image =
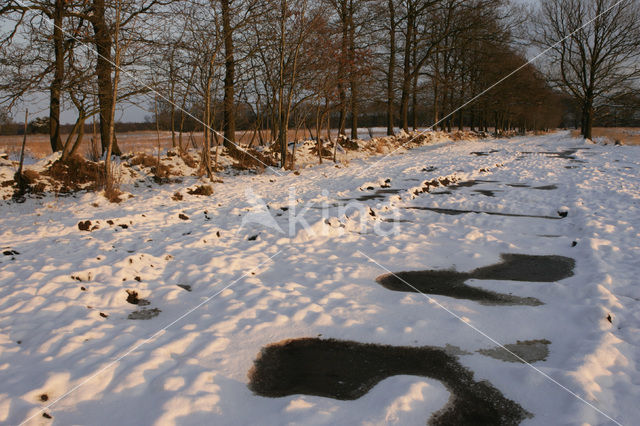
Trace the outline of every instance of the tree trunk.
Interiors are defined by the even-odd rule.
[[[223,111],[224,122],[223,125],[225,140],[223,145],[228,146],[235,142],[235,116],[234,93],[235,67],[233,39],[233,31],[230,20],[229,0],[220,0],[222,8],[223,31],[225,54],[225,79]]]
[[[338,83],[337,87],[339,93],[340,107],[339,130],[338,134],[341,135],[345,133],[345,127],[347,111],[346,94],[345,84],[347,71],[346,69],[347,65],[345,63],[348,58],[348,27],[347,4],[347,0],[341,0],[340,11],[340,17],[342,30],[341,49],[341,55],[338,72]]]
[[[353,20],[353,0],[349,0],[349,7],[348,19],[349,29],[349,65],[351,69],[349,70],[351,95],[351,139],[358,139],[358,106],[359,108],[358,99],[358,79],[357,70],[355,69],[355,26]]]
[[[64,0],[55,0],[53,23],[54,27],[53,32],[53,38],[55,62],[54,73],[50,88],[50,142],[53,152],[61,151],[63,147],[60,134],[60,107],[62,87],[64,79],[64,37],[62,28],[63,24],[64,4]]]
[[[76,140],[69,154],[69,157],[72,157],[77,154],[77,152],[83,140],[84,134],[84,129],[86,118],[87,117],[83,117],[80,123]]]
[[[415,18],[413,8],[411,2],[407,15],[407,27],[405,39],[403,73],[403,80],[401,96],[400,115],[403,130],[408,133],[408,114],[409,98],[411,87],[412,78],[411,61],[412,46],[414,27],[414,22]]]
[[[585,139],[592,139],[593,115],[594,115],[593,106],[593,100],[587,99],[585,102],[583,110],[583,135]]]
[[[105,16],[105,0],[93,0],[93,10],[92,23],[94,31],[96,49],[98,56],[96,60],[96,73],[98,84],[99,116],[100,120],[100,130],[102,149],[103,154],[108,151],[109,146],[111,146],[111,154],[119,156],[121,152],[116,142],[115,131],[112,139],[110,133],[113,117],[112,111],[115,103],[112,78],[111,74],[113,69],[111,57],[112,43],[111,34]]]
[[[390,29],[389,33],[390,49],[390,53],[387,77],[387,135],[394,135],[394,78],[395,70],[396,48],[396,39],[395,41],[396,30],[395,11],[394,0],[389,0],[388,4],[390,17]]]

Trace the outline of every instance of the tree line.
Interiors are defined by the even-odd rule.
[[[637,0],[544,0],[530,13],[503,0],[23,0],[1,0],[0,13],[4,24],[0,28],[0,100],[5,110],[45,92],[49,100],[48,127],[52,151],[61,151],[64,158],[74,154],[82,140],[89,119],[97,118],[103,153],[120,154],[114,127],[116,105],[143,102],[158,123],[171,132],[174,146],[182,146],[184,132],[203,130],[205,156],[214,145],[233,146],[238,128],[252,132],[251,144],[275,142],[285,160],[289,128],[305,128],[316,140],[331,139],[330,128],[356,140],[359,126],[385,126],[390,136],[398,127],[407,131],[424,126],[523,131],[552,128],[578,120],[584,136],[589,138],[596,112],[620,99],[637,99],[638,56],[640,52],[640,18]],[[62,141],[61,109],[74,108],[77,119]],[[549,51],[538,67],[528,63],[525,53],[531,45]],[[493,87],[516,68],[518,72]]]

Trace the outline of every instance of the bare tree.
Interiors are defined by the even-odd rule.
[[[640,75],[640,17],[639,2],[635,0],[542,0],[536,23],[539,30],[533,39],[542,47],[549,48],[552,53],[550,64],[552,78],[562,89],[573,96],[582,106],[581,134],[586,138],[591,138],[594,115],[594,106],[602,100],[617,93],[634,82]]]

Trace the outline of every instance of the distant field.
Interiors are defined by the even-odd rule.
[[[592,130],[594,139],[601,138],[607,138],[611,143],[615,143],[615,141],[620,141],[621,144],[626,145],[640,145],[640,128],[607,128],[597,127]],[[580,134],[579,130],[575,130],[571,133],[574,137],[578,137]]]
[[[144,152],[151,153],[156,152],[158,144],[158,136],[155,131],[136,131],[136,132],[117,133],[117,138],[120,149],[124,152]],[[49,136],[44,134],[27,135],[26,149],[33,157],[41,158],[51,154]],[[12,136],[0,136],[0,151],[16,155],[20,150],[23,137],[18,135]],[[311,137],[307,130],[300,129],[299,131],[289,130],[288,135],[288,141],[301,140]],[[236,142],[240,144],[245,145],[252,141],[253,131],[237,131],[236,136]],[[160,143],[161,149],[167,149],[172,147],[171,131],[160,131]],[[91,134],[85,134],[80,150],[81,154],[88,157],[91,149]],[[201,147],[203,139],[203,132],[194,132],[192,137],[197,147]],[[386,135],[386,128],[373,128],[370,133],[375,137]],[[359,129],[359,137],[367,140],[370,136],[369,129]],[[189,133],[183,133],[183,146],[192,146]],[[270,137],[270,131],[262,131],[263,139],[268,141]],[[332,137],[337,137],[337,130],[332,129]],[[260,140],[256,137],[253,144],[258,145]],[[63,143],[68,135],[62,135]],[[176,144],[179,136],[176,132]],[[350,134],[350,129],[347,129],[347,134]],[[321,134],[326,135],[326,129]]]
[[[119,146],[123,152],[136,151],[152,152],[157,149],[158,139],[156,132],[150,131],[140,131],[116,134]],[[26,149],[35,157],[40,158],[51,154],[51,149],[48,135],[42,134],[27,135]],[[0,152],[4,151],[10,154],[14,154],[19,152],[22,144],[23,136],[0,136]],[[79,151],[83,155],[88,156],[91,149],[91,141],[92,135],[86,133]],[[170,148],[172,144],[171,132],[160,132],[160,145],[162,149]],[[193,133],[196,144],[200,145],[202,143],[203,133]],[[183,144],[186,145],[189,141],[189,133],[183,134]],[[63,143],[66,139],[67,135],[62,135]]]

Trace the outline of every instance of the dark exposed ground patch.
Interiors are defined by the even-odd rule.
[[[427,422],[432,425],[485,424],[515,425],[532,415],[515,402],[508,399],[489,383],[485,381],[478,382],[473,379],[473,373],[461,365],[456,358],[440,348],[428,347],[398,347],[328,339],[302,338],[293,340],[287,340],[264,347],[261,351],[249,373],[249,388],[258,395],[269,397],[281,397],[297,394],[313,395],[343,400],[353,400],[362,397],[380,381],[395,375],[411,375],[428,377],[441,381],[451,393],[448,403],[441,409],[433,414]]]
[[[128,319],[133,320],[148,320],[157,316],[158,316],[161,310],[157,308],[146,309],[144,308],[140,310],[132,312],[128,315]]]
[[[539,282],[554,282],[572,276],[575,262],[572,258],[557,256],[537,256],[517,254],[501,254],[502,262],[494,265],[478,268],[469,272],[459,272],[452,270],[433,270],[401,272],[382,275],[376,278],[377,282],[389,290],[442,295],[455,298],[471,300],[488,305],[524,305],[535,306],[543,304],[538,299],[530,297],[524,298],[495,292],[464,284],[469,279],[502,280]]]
[[[191,285],[185,284],[177,284],[177,286],[189,292],[193,291]]]
[[[531,363],[546,360],[549,354],[548,345],[552,343],[544,338],[539,340],[518,341],[514,344],[505,344],[504,348],[498,347],[491,349],[481,349],[477,351],[478,353],[500,360],[508,362],[525,363],[523,362]],[[513,355],[514,353],[517,357]]]
[[[432,211],[438,213],[450,215],[457,215],[473,213],[482,213],[490,215],[504,216],[509,217],[516,217],[537,218],[555,220],[559,220],[563,217],[559,217],[540,215],[532,215],[520,214],[508,213],[496,212],[473,210],[452,209],[444,208],[427,207],[419,206],[409,206],[407,207],[403,207],[404,209],[415,210],[425,210]]]

